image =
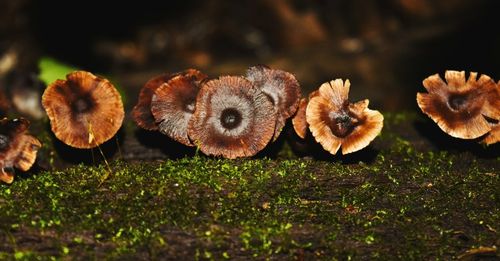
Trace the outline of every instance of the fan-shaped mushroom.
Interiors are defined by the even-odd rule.
[[[204,154],[221,156],[228,158],[248,157],[254,155],[265,147],[271,139],[274,132],[276,117],[273,105],[266,95],[244,78],[235,76],[223,76],[217,79],[211,80],[203,84],[196,101],[196,110],[189,123],[188,130],[189,136]]]
[[[471,72],[466,82],[464,71],[454,71],[448,70],[445,73],[446,84],[438,74],[427,77],[423,82],[424,87],[427,89],[428,93],[417,93],[417,102],[422,111],[430,117],[445,132],[453,137],[465,139],[472,139],[477,138],[489,132],[491,128],[488,122],[484,116],[493,117],[494,111],[499,109],[488,105],[487,99],[489,95],[495,87],[494,81],[488,76],[483,74],[477,80],[477,73]]]
[[[22,118],[10,120],[6,118],[0,120],[0,180],[6,183],[12,183],[14,178],[14,167],[24,171],[26,171],[31,168],[36,159],[37,152],[41,145],[40,141],[31,135],[27,134],[27,130],[29,126],[29,121]]]
[[[320,143],[324,149],[328,151],[332,154],[336,154],[339,148],[342,146],[342,154],[348,154],[359,150],[367,146],[380,132],[383,126],[383,117],[381,113],[377,111],[368,109],[369,100],[366,99],[353,104],[348,102],[348,96],[350,83],[347,79],[345,83],[340,79],[322,84],[319,89],[319,92],[311,98],[306,109],[306,117],[309,128],[316,141]]]
[[[78,148],[92,148],[98,146],[114,136],[121,126],[124,116],[124,110],[120,95],[113,85],[107,80],[103,78],[97,77],[88,72],[82,71],[76,71],[67,75],[65,80],[57,80],[49,85],[46,89],[42,97],[42,104],[49,118],[52,130],[56,137],[68,145]]]

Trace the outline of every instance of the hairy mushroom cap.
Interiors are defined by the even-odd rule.
[[[287,119],[294,115],[299,105],[301,94],[300,86],[294,75],[285,71],[267,68],[266,66],[253,66],[248,69],[245,77],[264,93],[272,102],[277,113],[276,123],[274,136],[274,140],[276,140],[285,124]]]
[[[195,146],[190,140],[187,133],[187,129],[189,121],[195,110],[196,97],[199,91],[201,82],[207,78],[207,76],[198,71],[191,69],[172,78],[158,88],[153,95],[151,105],[151,110],[159,130],[164,134],[181,143],[188,146]]]
[[[67,75],[65,80],[57,80],[49,85],[46,89],[42,97],[42,104],[45,109],[50,120],[52,130],[57,138],[66,144],[78,148],[93,148],[105,142],[115,135],[121,126],[124,116],[124,110],[120,95],[113,85],[107,80],[103,78],[97,77],[88,72],[82,71],[76,71]]]
[[[315,94],[309,102],[306,111],[306,119],[309,125],[309,129],[315,138],[324,148],[332,154],[336,154],[339,148],[342,146],[342,154],[348,154],[359,150],[367,146],[380,132],[383,126],[383,117],[381,113],[375,110],[368,109],[369,101],[366,99],[353,104],[348,103],[348,96],[350,83],[347,79],[345,83],[340,79],[322,84],[319,89],[319,93]]]
[[[31,135],[27,134],[27,130],[29,126],[29,121],[22,119],[17,119],[9,120],[5,118],[0,120],[0,180],[9,184],[13,182],[14,176],[14,167],[26,172],[32,166],[36,159],[37,152],[41,145],[40,141]]]
[[[472,139],[477,138],[489,132],[491,128],[483,115],[494,117],[494,111],[499,109],[488,105],[487,98],[495,87],[494,81],[488,76],[483,74],[477,80],[477,73],[471,72],[467,81],[466,80],[464,71],[452,71],[449,70],[445,72],[446,84],[438,74],[427,77],[423,82],[424,87],[427,89],[428,93],[417,93],[417,102],[422,111],[430,117],[445,132],[451,136],[464,139]]]
[[[275,125],[276,117],[273,105],[266,95],[244,78],[235,76],[222,76],[217,79],[211,80],[203,84],[196,101],[196,110],[189,123],[188,130],[189,137],[195,142],[203,153],[228,158],[248,157],[254,155],[265,147],[273,136]]]

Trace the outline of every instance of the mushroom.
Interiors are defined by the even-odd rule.
[[[273,139],[276,140],[285,124],[287,119],[294,115],[299,105],[301,94],[300,86],[294,75],[285,71],[275,69],[271,69],[265,66],[254,66],[247,69],[246,78],[265,94],[271,101],[277,114],[275,130]]]
[[[189,136],[203,153],[232,159],[240,157],[248,157],[254,155],[265,147],[273,136],[275,127],[276,117],[272,102],[261,91],[245,78],[234,76],[222,76],[217,79],[211,80],[203,84],[196,100],[196,110],[189,123],[188,130]]]
[[[340,78],[323,84],[319,87],[319,92],[311,98],[306,109],[306,118],[310,130],[316,141],[320,143],[324,149],[328,151],[332,154],[336,154],[339,148],[342,146],[342,154],[348,154],[359,150],[367,146],[380,132],[383,126],[383,117],[381,113],[375,110],[368,109],[369,100],[367,99],[357,102],[353,104],[348,102],[348,96],[350,85],[349,79],[345,83]]]
[[[197,95],[200,88],[200,83],[208,77],[199,71],[193,69],[189,69],[172,78],[155,90],[151,104],[151,111],[160,132],[181,143],[188,146],[195,146],[190,140],[187,133],[187,129],[189,121],[195,110],[195,104]]]
[[[52,130],[57,138],[66,144],[78,148],[93,148],[105,142],[115,135],[121,126],[124,116],[124,110],[120,95],[116,89],[108,80],[95,76],[89,72],[81,71],[76,71],[67,75],[65,80],[57,80],[49,85],[46,89],[42,97],[42,104],[49,118]]]
[[[320,93],[317,89],[310,94],[308,98],[303,98],[301,99],[299,104],[298,109],[295,115],[292,119],[292,122],[295,132],[300,138],[305,139],[305,138],[307,134],[308,126],[306,118],[306,110],[308,102],[311,98],[316,96]]]
[[[488,106],[487,97],[495,87],[495,82],[488,76],[483,74],[477,80],[477,73],[471,72],[466,82],[464,71],[454,71],[449,70],[445,72],[446,84],[438,74],[427,77],[422,83],[429,93],[417,93],[417,102],[422,111],[432,119],[445,132],[451,136],[464,139],[475,139],[489,132],[491,128],[487,120],[482,114],[495,117],[491,115],[495,109]]]
[[[165,73],[148,80],[146,83],[141,89],[139,95],[138,101],[132,110],[132,116],[137,125],[142,128],[148,130],[158,130],[158,126],[156,125],[155,120],[152,114],[151,109],[151,103],[155,90],[165,83],[175,75]]]
[[[27,130],[29,126],[29,121],[22,118],[18,119],[9,120],[6,118],[0,119],[0,180],[9,184],[13,182],[14,176],[14,167],[24,171],[29,170],[35,161],[38,149],[41,147],[40,141],[31,135],[27,134]]]
[[[293,127],[296,133],[300,138],[305,139],[305,138],[307,134],[308,125],[306,120],[306,116],[307,98],[302,98],[300,101],[298,109],[295,115],[292,119],[292,121]]]

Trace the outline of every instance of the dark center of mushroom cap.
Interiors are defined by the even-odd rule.
[[[241,124],[242,120],[242,114],[237,110],[233,108],[227,108],[222,111],[220,119],[221,123],[222,126],[227,129],[233,129],[237,127]]]
[[[350,115],[346,112],[342,112],[338,113],[333,113],[331,116],[331,120],[330,127],[332,132],[335,136],[343,138],[349,135],[357,125],[357,120],[354,116]]]
[[[8,136],[1,134],[0,135],[0,150],[5,149],[8,145],[10,140]]]
[[[90,111],[92,107],[92,103],[90,99],[87,97],[83,97],[75,100],[72,105],[73,110],[78,113],[82,113]]]
[[[448,100],[448,104],[450,108],[456,111],[462,110],[462,109],[468,105],[466,105],[467,101],[467,97],[464,95],[451,95]]]

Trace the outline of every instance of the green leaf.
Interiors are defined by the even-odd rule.
[[[42,57],[39,61],[38,65],[40,70],[39,79],[47,85],[53,82],[58,79],[65,79],[65,76],[69,73],[78,70],[78,68],[63,63],[57,60],[50,57]]]

